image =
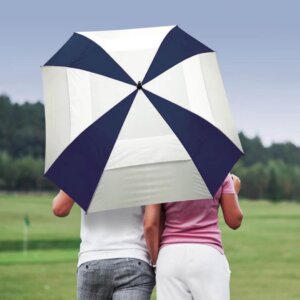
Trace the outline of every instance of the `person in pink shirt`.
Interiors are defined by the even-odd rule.
[[[238,193],[240,189],[240,181],[238,177],[229,174],[213,199],[184,201],[169,203],[150,205],[145,208],[144,223],[144,232],[151,259],[153,265],[157,265],[156,280],[157,300],[230,300],[229,282],[231,273],[227,259],[224,253],[221,236],[221,232],[218,225],[218,211],[221,206],[226,224],[233,229],[239,228],[243,218],[243,214],[238,202]]]

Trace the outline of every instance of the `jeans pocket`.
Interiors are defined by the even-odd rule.
[[[155,277],[156,277],[154,268],[147,263],[148,262],[143,261],[139,261],[138,263],[140,274],[141,276],[145,276],[148,277],[150,282],[154,285],[155,285]]]

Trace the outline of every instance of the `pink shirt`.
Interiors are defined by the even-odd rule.
[[[235,193],[233,181],[230,175],[228,175],[213,199],[180,201],[181,202],[167,203],[163,204],[166,216],[165,227],[162,235],[161,246],[177,243],[204,243],[213,246],[223,254],[224,252],[222,243],[221,234],[218,224],[218,211],[220,204],[220,199],[222,194],[230,194]]]

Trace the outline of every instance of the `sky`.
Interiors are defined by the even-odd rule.
[[[162,0],[141,1],[134,0],[86,1],[70,0],[35,1],[31,0],[23,1],[12,0],[1,3],[0,32],[0,93],[8,94],[14,103],[43,101],[42,81],[40,68],[67,40],[75,31],[88,31],[171,25],[177,25],[216,52],[223,80],[237,129],[252,137],[259,135],[266,146],[274,142],[282,142],[291,141],[300,147],[300,20],[299,16],[300,6],[299,0],[274,1],[266,0],[255,0],[249,1],[225,0],[196,1]]]

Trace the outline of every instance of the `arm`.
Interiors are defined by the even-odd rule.
[[[234,229],[238,229],[241,225],[243,218],[243,213],[239,204],[238,199],[238,194],[240,190],[240,181],[238,177],[234,175],[232,175],[233,184],[235,192],[236,193],[225,193],[221,195],[220,204],[221,202],[221,207],[222,209],[225,222],[230,228]]]
[[[53,200],[52,205],[52,210],[54,215],[58,217],[64,217],[68,215],[69,215],[74,203],[73,199],[64,192],[61,189],[60,191]]]
[[[150,256],[152,264],[155,265],[156,263],[159,249],[160,241],[160,234],[161,228],[160,224],[161,218],[161,205],[159,204],[153,204],[155,205],[150,205],[146,206],[144,218],[144,233],[146,242]]]

